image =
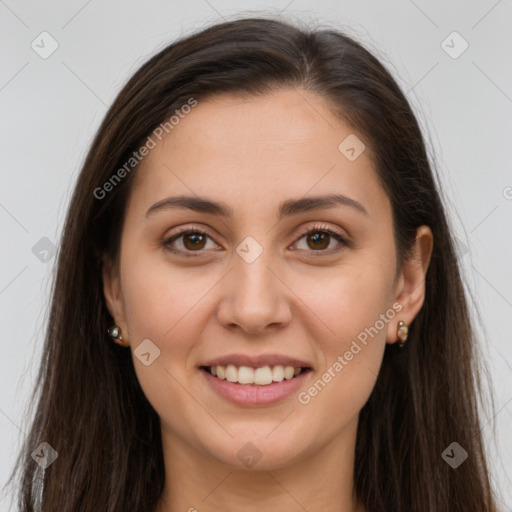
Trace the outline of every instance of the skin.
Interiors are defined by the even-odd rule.
[[[394,245],[391,204],[377,177],[369,147],[353,162],[338,150],[339,143],[352,133],[364,141],[364,136],[334,117],[327,101],[311,92],[281,89],[260,97],[217,96],[201,101],[145,159],[134,180],[123,227],[119,266],[104,262],[104,290],[107,306],[132,351],[146,338],[160,349],[160,356],[147,366],[134,356],[135,371],[145,394],[160,416],[166,474],[165,490],[156,512],[194,511],[364,511],[353,495],[354,450],[359,413],[374,387],[386,344],[398,342],[397,325],[401,319],[409,326],[424,303],[424,282],[434,242],[429,227],[420,226],[412,256],[396,275],[397,257]],[[198,367],[210,358],[235,353],[253,355],[273,353],[286,354],[309,362],[313,369],[299,391],[308,390],[366,328],[371,326],[397,302],[401,308],[333,379],[304,406],[295,393],[276,404],[256,407],[234,405],[215,393]],[[305,212],[277,221],[277,207],[283,200],[337,192],[361,202],[368,215],[346,205]],[[235,213],[230,219],[184,209],[159,211],[145,219],[147,208],[163,198],[182,194],[203,196],[228,204]],[[208,236],[202,243],[182,237],[174,241],[174,248],[200,255],[188,258],[168,252],[164,242],[181,227],[206,229]],[[323,244],[301,235],[301,230],[322,224],[352,241],[352,247],[343,246],[332,237]],[[261,245],[263,253],[250,264],[240,257],[235,248],[249,235]],[[239,450],[250,441],[262,455],[258,463],[249,469],[236,457]]]

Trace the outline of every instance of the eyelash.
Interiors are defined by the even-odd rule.
[[[311,251],[313,253],[326,253],[330,255],[343,249],[343,247],[351,247],[351,243],[347,240],[339,233],[331,229],[325,225],[316,225],[301,232],[296,241],[298,241],[307,235],[315,233],[327,233],[341,244],[336,249]],[[175,249],[169,246],[170,244],[184,235],[193,234],[200,234],[209,238],[213,238],[206,232],[199,228],[185,228],[163,241],[164,248],[172,253],[186,257],[197,257],[201,254],[193,254],[196,253],[201,253],[203,250],[195,251],[184,251]],[[322,254],[315,254],[315,257],[322,256]]]

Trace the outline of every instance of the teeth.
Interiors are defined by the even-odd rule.
[[[238,382],[241,384],[250,384],[255,382],[255,372],[252,367],[242,366],[238,369]]]
[[[231,363],[226,366],[214,366],[210,367],[210,373],[220,379],[224,379],[233,383],[246,384],[267,385],[273,382],[279,382],[291,379],[301,373],[302,368],[298,367],[278,365],[271,367],[267,365],[263,367],[255,368],[244,366],[237,367]]]
[[[226,380],[230,382],[238,382],[238,371],[237,369],[234,365],[230,364],[226,366],[225,376]]]
[[[258,385],[267,385],[273,383],[273,378],[271,368],[268,366],[257,368],[254,372],[254,383]]]
[[[294,377],[294,367],[290,366],[286,366],[285,368],[284,366],[284,378],[288,380]]]
[[[282,365],[277,365],[273,367],[272,372],[272,377],[273,381],[280,382],[285,379],[284,378],[284,369]]]

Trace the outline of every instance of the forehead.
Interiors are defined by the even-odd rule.
[[[307,90],[281,89],[261,96],[236,96],[225,94],[199,101],[187,114],[183,114],[167,135],[149,153],[136,173],[132,194],[139,205],[147,205],[167,196],[181,194],[215,197],[241,210],[254,209],[256,200],[261,207],[281,203],[283,199],[330,193],[341,193],[361,202],[366,201],[368,210],[386,206],[387,199],[376,175],[370,147],[364,136],[339,119],[328,101]],[[365,144],[361,154],[355,159],[347,158],[345,140],[359,152]]]

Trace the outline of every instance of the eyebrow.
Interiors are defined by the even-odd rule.
[[[312,210],[332,208],[336,206],[349,206],[364,214],[369,216],[368,212],[361,203],[353,199],[340,194],[330,194],[328,195],[316,196],[298,199],[290,199],[283,202],[279,205],[278,216],[279,220],[294,215]],[[198,196],[182,196],[168,197],[159,201],[151,206],[145,214],[145,219],[159,211],[163,211],[175,209],[187,209],[195,212],[209,214],[224,217],[234,217],[233,209],[224,203],[211,200],[207,198]]]

